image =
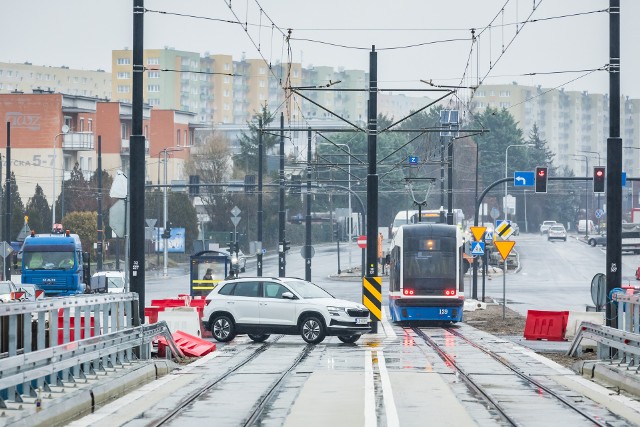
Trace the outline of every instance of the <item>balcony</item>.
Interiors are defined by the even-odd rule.
[[[63,135],[62,148],[64,150],[79,151],[94,150],[94,134],[91,132],[70,132]]]
[[[121,142],[121,147],[120,154],[123,156],[129,156],[130,154],[130,140],[126,139],[122,139]],[[150,141],[147,139],[145,139],[145,155],[149,155],[149,151]]]

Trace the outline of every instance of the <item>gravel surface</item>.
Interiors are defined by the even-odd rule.
[[[487,309],[465,312],[463,316],[465,323],[476,328],[497,336],[523,336],[526,321],[525,317],[507,307],[505,311],[505,319],[502,318],[502,305],[492,303],[487,305]],[[540,354],[567,368],[571,368],[574,363],[580,360],[591,360],[596,359],[595,353],[586,353],[579,357],[572,357],[568,356],[563,352],[545,352]]]

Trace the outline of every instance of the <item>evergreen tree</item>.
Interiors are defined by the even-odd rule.
[[[24,205],[21,199],[14,172],[12,171],[10,181],[10,189],[11,211],[11,232],[10,239],[4,239],[8,241],[15,241],[24,224],[24,220],[25,212]]]
[[[61,192],[56,202],[56,218],[61,218],[68,213],[78,211],[96,211],[96,192],[90,188],[78,163],[76,162],[68,180],[63,181]]]
[[[34,195],[30,198],[26,206],[25,212],[28,217],[28,223],[30,228],[38,233],[51,232],[51,209],[41,187],[37,183]]]
[[[266,128],[274,124],[275,117],[271,114],[267,107],[263,106],[261,111],[253,116],[251,121],[246,122],[250,130],[246,133],[242,133],[238,139],[240,146],[240,153],[233,157],[234,165],[236,176],[240,176],[257,174],[258,168],[258,135],[259,131],[258,126],[258,122],[261,117],[263,128]],[[263,139],[264,155],[271,153],[274,148],[279,141],[278,137],[272,132],[264,132]],[[264,169],[266,172],[266,157],[264,160]]]

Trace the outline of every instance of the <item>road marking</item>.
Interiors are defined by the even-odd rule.
[[[389,321],[389,318],[386,312],[386,308],[384,306],[382,309],[382,318],[381,322],[384,332],[387,337],[396,338],[397,338],[397,335],[393,329],[393,327]]]
[[[387,427],[399,427],[399,420],[395,403],[392,389],[385,362],[383,351],[377,351],[378,359],[377,357],[384,400],[387,425]]]
[[[365,350],[365,384],[364,388],[365,392],[364,401],[364,427],[377,427],[377,418],[375,410],[375,394],[373,370],[372,353],[370,350]]]

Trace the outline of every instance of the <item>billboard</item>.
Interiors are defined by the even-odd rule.
[[[176,228],[171,228],[170,235],[169,239],[167,239],[167,251],[170,253],[185,253],[185,228],[178,227]],[[163,252],[165,239],[161,237],[164,232],[164,227],[155,227],[153,239],[155,239],[155,252]],[[157,236],[161,236],[158,241]]]

